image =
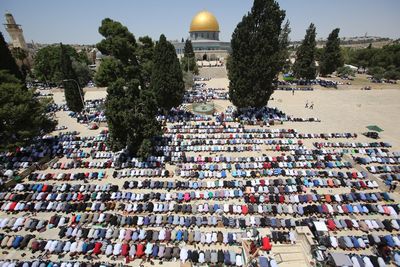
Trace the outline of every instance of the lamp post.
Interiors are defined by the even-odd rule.
[[[76,83],[74,84],[76,84],[79,91],[79,93],[82,103],[83,107],[83,111],[85,109],[85,105],[83,97],[79,83],[74,79],[64,79],[63,82],[68,82],[72,81]]]

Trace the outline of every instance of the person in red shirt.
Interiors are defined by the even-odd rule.
[[[263,237],[262,240],[263,250],[268,251],[270,251],[272,249],[272,245],[271,245],[269,237]]]
[[[100,250],[102,246],[102,243],[101,242],[97,242],[96,241],[95,246],[93,250],[93,254],[100,254],[101,250]]]
[[[144,251],[144,245],[141,243],[140,242],[137,246],[136,252],[136,256],[139,258],[140,258],[145,254]]]
[[[248,213],[248,209],[247,205],[242,205],[242,214],[245,215]]]
[[[129,249],[129,245],[125,243],[123,245],[122,243],[121,251],[121,255],[125,257],[126,256],[128,255]]]

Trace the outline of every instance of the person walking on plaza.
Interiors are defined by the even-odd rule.
[[[313,101],[312,103],[311,101],[310,109],[313,109],[314,105]]]
[[[305,108],[308,108],[308,104],[309,106],[308,101],[308,99],[305,105]]]

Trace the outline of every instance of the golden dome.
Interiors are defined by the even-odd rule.
[[[195,17],[192,20],[190,27],[190,32],[205,31],[215,32],[219,32],[219,25],[217,20],[215,16],[211,13],[207,11],[202,11],[198,13],[197,13]]]

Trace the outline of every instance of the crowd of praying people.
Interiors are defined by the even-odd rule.
[[[327,248],[327,256],[341,250],[355,266],[400,266],[400,222],[395,183],[400,180],[400,154],[386,141],[372,142],[356,133],[347,132],[315,133],[292,129],[293,122],[316,123],[319,119],[293,117],[276,108],[244,109],[229,107],[223,112],[217,112],[212,115],[197,115],[181,106],[157,117],[163,126],[163,135],[154,139],[154,154],[146,159],[132,157],[123,152],[111,152],[107,142],[109,134],[106,130],[95,136],[83,136],[76,132],[64,132],[38,139],[35,144],[0,153],[0,161],[3,183],[0,188],[0,253],[5,256],[0,261],[0,266],[61,266],[65,267],[92,266],[116,266],[116,263],[151,260],[157,267],[165,261],[188,262],[201,266],[209,265],[244,266],[248,263],[242,253],[243,243],[251,239],[250,250],[255,253],[258,267],[278,267],[273,246],[293,246],[301,242],[297,228],[303,227],[309,228],[316,243]],[[185,103],[228,98],[223,90],[202,87],[186,93]],[[86,101],[85,114],[72,114],[80,123],[104,121],[104,114],[99,108],[104,100]],[[22,173],[28,169],[30,173],[21,181],[6,185],[15,173]],[[321,236],[313,226],[315,221],[322,224],[329,230]],[[6,255],[11,252],[30,256],[7,260]],[[51,111],[59,111],[65,108],[53,106]],[[41,163],[48,157],[52,162]],[[298,83],[305,88],[311,84]]]

